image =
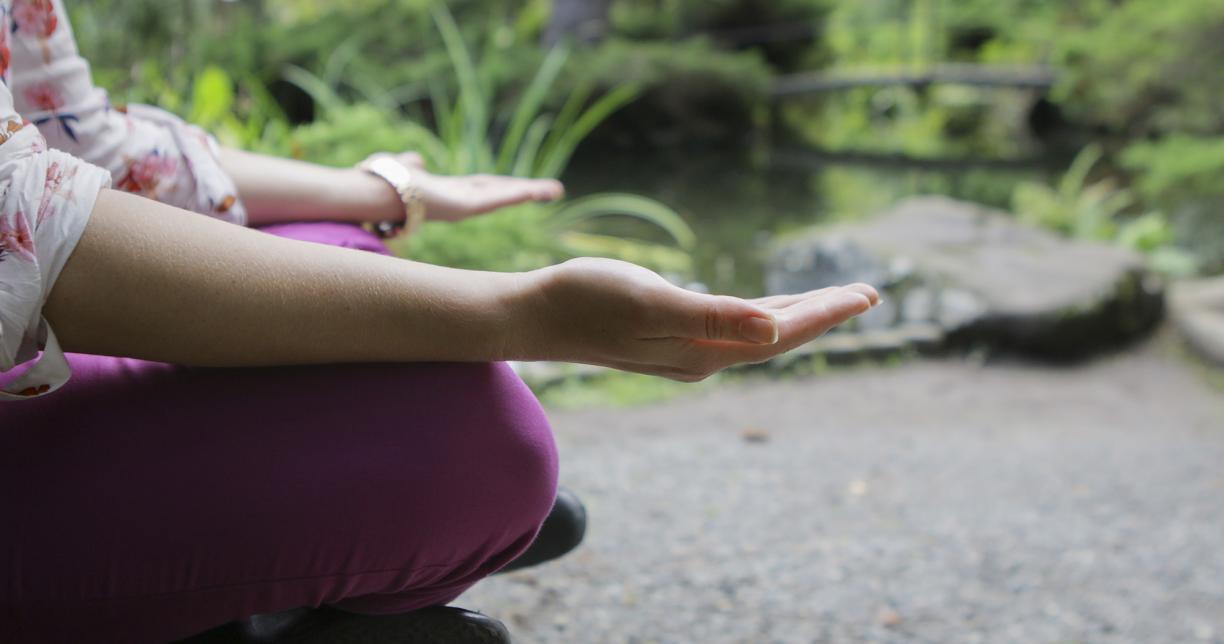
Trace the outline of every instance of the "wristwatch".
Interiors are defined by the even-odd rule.
[[[413,233],[425,219],[425,207],[420,188],[415,184],[411,170],[390,154],[380,153],[369,157],[357,165],[357,168],[384,180],[395,190],[403,203],[405,214],[403,221],[384,221],[373,224],[374,232],[385,239]]]

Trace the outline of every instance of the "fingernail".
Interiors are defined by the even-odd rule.
[[[742,340],[758,344],[775,344],[778,340],[778,327],[776,322],[772,319],[757,317],[751,317],[740,323],[739,334]]]

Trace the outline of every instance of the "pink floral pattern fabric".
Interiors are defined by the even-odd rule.
[[[7,372],[26,362],[23,373],[0,388],[0,401],[48,394],[67,381],[69,368],[52,330],[40,313],[45,299],[82,233],[99,191],[110,184],[110,174],[60,151],[48,149],[37,128],[20,120],[12,109],[10,92],[0,85],[0,209],[0,372]]]
[[[79,56],[62,0],[0,0],[0,384],[0,401],[50,394],[69,378],[69,369],[54,333],[42,316],[42,307],[58,275],[77,244],[101,189],[111,186],[243,225],[246,217],[232,180],[220,168],[215,139],[167,112],[144,106],[115,109],[104,92],[93,85],[88,63]]]
[[[231,178],[223,171],[219,163],[217,142],[202,130],[161,109],[140,105],[113,107],[105,91],[93,85],[89,65],[79,54],[62,0],[12,0],[12,25],[9,31],[15,110],[39,127],[50,146],[108,170],[116,188],[241,225],[246,224],[246,214]]]

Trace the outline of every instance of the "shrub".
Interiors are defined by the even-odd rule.
[[[1197,263],[1192,256],[1176,247],[1173,229],[1167,217],[1161,212],[1153,211],[1127,216],[1136,202],[1129,190],[1118,187],[1113,178],[1090,181],[1091,172],[1102,157],[1100,146],[1090,145],[1081,151],[1054,187],[1039,183],[1026,182],[1018,184],[1013,195],[1013,207],[1023,221],[1050,229],[1073,238],[1112,242],[1147,255],[1154,270],[1171,275],[1189,275],[1197,271]]]

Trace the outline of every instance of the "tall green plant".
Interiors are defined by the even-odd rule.
[[[325,161],[349,165],[369,153],[390,145],[420,151],[431,168],[452,174],[490,173],[555,178],[561,175],[579,144],[604,120],[638,96],[639,89],[632,85],[620,86],[591,101],[592,86],[586,85],[573,92],[555,115],[545,109],[546,99],[569,58],[569,50],[560,47],[549,52],[532,79],[510,107],[499,110],[496,102],[497,88],[490,85],[444,3],[435,3],[431,11],[457,81],[457,96],[449,97],[438,81],[431,86],[431,102],[436,128],[432,130],[389,111],[345,102],[325,79],[300,68],[286,69],[285,77],[311,95],[324,113],[321,122],[302,128],[295,139],[303,156],[323,155]],[[553,205],[532,204],[454,224],[428,225],[395,250],[423,261],[472,268],[520,270],[579,255],[603,255],[634,261],[670,273],[689,274],[695,234],[677,213],[660,202],[636,195],[609,193]],[[610,219],[631,219],[653,228],[666,243],[626,238],[599,230]]]
[[[623,85],[612,90],[588,105],[592,89],[590,85],[579,86],[556,116],[544,111],[545,101],[571,54],[565,46],[551,50],[512,109],[501,115],[496,114],[495,89],[487,85],[451,14],[443,2],[433,4],[432,13],[458,83],[458,95],[453,104],[437,90],[432,96],[439,135],[446,147],[454,152],[446,171],[457,174],[488,172],[554,178],[563,172],[579,143],[612,114],[638,97],[641,89],[635,85]],[[505,134],[499,138],[492,129],[505,125]]]

